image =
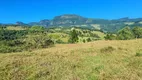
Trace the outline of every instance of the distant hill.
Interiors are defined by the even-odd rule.
[[[21,25],[26,26],[24,25],[28,26],[26,25],[30,26],[37,25],[47,27],[71,27],[73,26],[86,28],[93,29],[100,29],[107,32],[115,32],[121,29],[126,26],[130,26],[131,28],[135,26],[139,26],[142,27],[142,18],[139,18],[131,19],[128,17],[123,18],[119,19],[110,20],[104,19],[99,19],[89,18],[83,17],[79,15],[73,14],[64,14],[66,15],[62,15],[54,17],[52,20],[45,19],[38,22],[31,22],[26,24],[22,22],[17,22],[16,25]]]

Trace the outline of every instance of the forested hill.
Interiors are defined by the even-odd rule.
[[[93,29],[100,29],[107,32],[115,32],[127,26],[128,26],[132,28],[136,26],[142,27],[142,18],[139,18],[131,19],[127,17],[119,19],[110,20],[106,19],[100,19],[88,18],[73,14],[64,14],[66,15],[62,15],[54,17],[52,20],[46,19],[42,20],[38,22],[33,22],[27,23],[19,22],[21,21],[16,22],[16,25],[29,26],[37,25],[47,27],[75,27],[73,26],[86,28]]]

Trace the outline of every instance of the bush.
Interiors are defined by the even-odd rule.
[[[83,43],[87,42],[85,41],[87,40],[83,39]]]
[[[91,42],[92,41],[91,38],[87,38],[87,42]]]
[[[107,46],[109,47],[105,47],[100,50],[102,54],[103,53],[110,53],[116,49],[111,46]]]
[[[27,44],[25,44],[25,48],[28,48],[26,49],[31,48],[45,48],[50,47],[54,45],[54,42],[48,37],[44,35],[33,35],[35,36],[30,36],[23,41]]]
[[[20,52],[24,50],[27,50],[41,48],[45,48],[50,47],[54,45],[54,42],[49,38],[43,35],[36,35],[32,36],[28,36],[26,39],[22,40],[23,39],[19,40],[21,39],[18,40],[18,39],[7,41],[6,40],[0,41],[0,46],[1,44],[0,48],[0,52],[3,53],[18,52]]]
[[[27,31],[23,30],[19,31],[13,30],[0,30],[0,40],[8,40],[6,41],[11,40],[13,40],[21,38],[23,38],[23,35],[24,37],[27,33]]]
[[[0,52],[5,53],[13,52],[17,52],[25,50],[33,49],[38,48],[45,48],[53,46],[54,42],[48,37],[47,36],[46,31],[45,33],[46,29],[44,27],[38,26],[34,26],[30,28],[28,29],[30,30],[14,30],[0,29]]]
[[[0,46],[1,44],[0,48],[0,52],[4,53],[17,52],[21,52],[23,49],[22,45],[25,44],[21,41],[19,40],[13,40],[9,41],[3,40],[4,41],[0,41]]]
[[[60,44],[62,43],[66,43],[64,42],[60,39],[59,39],[55,42]]]
[[[108,34],[104,37],[106,41],[107,40],[115,40],[116,38],[116,36],[112,34]]]

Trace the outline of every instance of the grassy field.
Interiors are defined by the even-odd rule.
[[[15,27],[11,26],[10,26],[5,29],[10,30],[25,30],[27,29],[20,26]]]
[[[69,38],[69,35],[64,33],[48,33],[48,36],[55,40],[61,40],[65,43],[67,43]]]
[[[94,33],[98,35],[101,39],[104,39],[105,35],[105,34],[99,31],[94,31]]]
[[[142,45],[142,39],[138,39],[140,40],[117,41],[97,41],[88,43],[72,44],[59,44],[54,47],[46,49],[35,50],[31,51],[15,53],[0,54],[0,80],[142,80],[142,57],[141,53]],[[135,54],[140,54],[138,55]]]

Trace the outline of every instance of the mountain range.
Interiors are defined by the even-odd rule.
[[[58,16],[57,16],[52,19],[53,20],[45,19],[38,22],[33,22],[27,23],[19,22],[21,21],[16,22],[16,25],[25,26],[32,26],[37,25],[47,27],[73,27],[73,26],[86,28],[93,29],[97,29],[109,32],[113,32],[117,31],[126,26],[130,26],[132,28],[136,26],[138,26],[142,27],[142,18],[136,18],[132,19],[128,17],[123,18],[119,19],[107,20],[109,19],[101,19],[89,18],[83,17],[79,15],[73,14],[66,14]]]

